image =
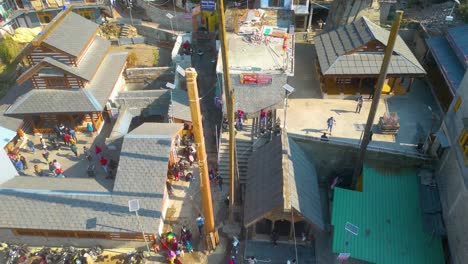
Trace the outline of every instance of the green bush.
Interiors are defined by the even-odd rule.
[[[465,23],[468,23],[468,3],[465,2],[460,5],[457,12],[458,14],[462,19]]]
[[[158,49],[154,49],[153,54],[153,66],[157,66],[159,62],[159,51]]]
[[[22,48],[20,44],[16,42],[12,39],[8,37],[7,37],[0,42],[0,57],[3,62],[7,64],[11,64],[13,62],[20,52]]]

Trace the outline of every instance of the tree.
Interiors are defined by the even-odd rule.
[[[465,2],[460,5],[457,12],[461,18],[465,23],[468,23],[468,2],[465,1]]]
[[[21,45],[13,40],[11,37],[7,37],[1,41],[0,44],[0,57],[3,62],[7,64],[9,64],[13,62],[20,52],[21,50]]]

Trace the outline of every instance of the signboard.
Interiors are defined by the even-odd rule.
[[[243,84],[271,84],[272,82],[272,75],[266,74],[241,74],[240,77],[240,83]]]
[[[185,77],[185,71],[181,66],[177,65],[176,70],[178,73]]]
[[[344,261],[349,259],[350,255],[350,253],[339,253],[339,256],[338,254],[337,260]]]
[[[216,2],[212,1],[206,1],[202,0],[201,3],[201,10],[208,11],[215,11],[216,9]]]
[[[345,230],[353,234],[354,235],[358,235],[359,231],[359,227],[357,227],[357,226],[350,223],[351,222],[346,222],[345,226]]]
[[[170,19],[175,18],[173,17],[175,16],[170,13],[166,13],[166,17]]]
[[[139,200],[137,199],[133,199],[135,200],[130,200],[128,201],[129,209],[130,212],[134,212],[139,210],[140,208],[139,204]]]

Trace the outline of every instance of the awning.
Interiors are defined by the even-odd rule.
[[[445,134],[442,130],[440,130],[436,133],[436,137],[438,141],[439,142],[441,147],[444,148],[450,147],[449,141],[448,140]]]

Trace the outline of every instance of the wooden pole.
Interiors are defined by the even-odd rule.
[[[201,114],[200,101],[196,79],[197,78],[197,74],[194,68],[187,68],[185,72],[186,74],[186,81],[190,107],[193,127],[192,131],[194,132],[195,144],[197,148],[197,156],[199,164],[200,176],[200,189],[202,197],[202,205],[205,222],[205,230],[207,235],[215,231],[213,210],[211,193],[208,169],[207,158],[205,146],[204,137]]]
[[[235,97],[231,85],[229,70],[229,66],[227,52],[228,50],[226,36],[226,27],[224,9],[224,0],[218,0],[217,2],[220,21],[219,30],[220,35],[221,51],[223,67],[224,91],[226,99],[226,104],[227,114],[229,126],[229,170],[230,174],[229,176],[230,180],[229,199],[229,222],[232,223],[234,219],[233,216],[235,196],[235,188],[236,184],[235,179],[235,164],[236,160],[235,155],[235,151],[236,143],[235,145],[234,111],[234,107]]]
[[[370,140],[370,135],[372,127],[375,117],[383,86],[384,86],[387,73],[390,62],[395,44],[397,38],[401,20],[402,20],[403,11],[397,11],[392,26],[384,56],[382,65],[374,94],[371,105],[367,121],[364,132],[363,138],[360,146],[360,150],[356,166],[355,166],[352,178],[352,188],[355,189],[356,187],[358,178],[362,171],[366,150]]]

